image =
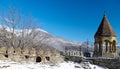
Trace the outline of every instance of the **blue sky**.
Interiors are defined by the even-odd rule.
[[[32,14],[33,17],[37,19],[37,20],[44,30],[45,30],[51,34],[55,36],[59,36],[69,40],[75,41],[79,41],[82,42],[88,40],[94,42],[94,35],[97,30],[98,27],[102,19],[105,10],[107,15],[107,16],[120,41],[120,1],[118,0],[0,0],[0,10],[5,11],[7,11],[7,8],[11,5],[19,10],[25,16],[29,16],[27,15]]]

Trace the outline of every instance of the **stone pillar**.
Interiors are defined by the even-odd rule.
[[[99,54],[101,51],[101,43],[99,43]]]
[[[98,44],[95,40],[94,45],[94,55],[95,57],[98,56],[99,48],[98,49]]]
[[[114,44],[114,52],[113,50],[114,54],[116,52],[115,48],[116,48]]]
[[[94,44],[94,51],[97,52],[98,51],[98,47],[96,41]]]
[[[115,54],[117,51],[117,46],[115,46]]]
[[[101,54],[103,57],[104,47],[104,42],[102,40],[101,45]]]
[[[99,44],[99,53],[102,58],[102,56],[104,51],[103,48],[103,44],[102,40]]]
[[[114,46],[112,42],[112,54],[114,51]]]
[[[100,46],[98,42],[96,45],[96,51],[98,54],[99,50],[99,46]]]

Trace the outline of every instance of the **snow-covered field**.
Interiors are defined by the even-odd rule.
[[[93,65],[88,62],[80,63],[80,64],[72,62],[65,62],[57,64],[44,64],[40,63],[26,62],[28,63],[24,62],[7,62],[3,61],[5,62],[1,61],[0,62],[0,69],[105,69],[105,68],[97,66],[98,65]]]

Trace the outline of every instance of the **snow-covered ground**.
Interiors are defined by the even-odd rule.
[[[14,62],[0,61],[0,69],[105,69],[105,68],[95,65],[93,65],[88,62],[80,63],[80,64],[72,62],[65,62],[57,64],[45,64],[39,63],[29,62],[25,63],[27,62]]]

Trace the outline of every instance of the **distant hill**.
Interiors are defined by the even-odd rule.
[[[33,42],[34,40],[34,44],[38,44],[33,47],[36,47],[38,50],[40,48],[44,50],[46,50],[46,48],[52,49],[50,50],[57,49],[59,51],[64,51],[65,50],[65,46],[81,46],[82,50],[82,51],[86,52],[84,51],[93,51],[93,46],[89,44],[88,44],[85,42],[76,42],[70,41],[66,39],[56,36],[54,36],[50,34],[46,31],[42,29],[35,29],[33,33],[30,34],[34,34],[30,36],[34,36],[35,32],[37,34],[34,39]],[[22,34],[21,35],[21,30],[17,29],[19,30],[15,30],[15,34],[17,38],[20,38]],[[11,32],[9,28],[6,29],[6,30],[8,34]],[[32,31],[33,30],[30,30],[26,32],[27,33],[23,35],[28,36],[26,34]],[[0,28],[1,30],[2,28],[3,27]],[[31,47],[30,45],[29,47]]]

